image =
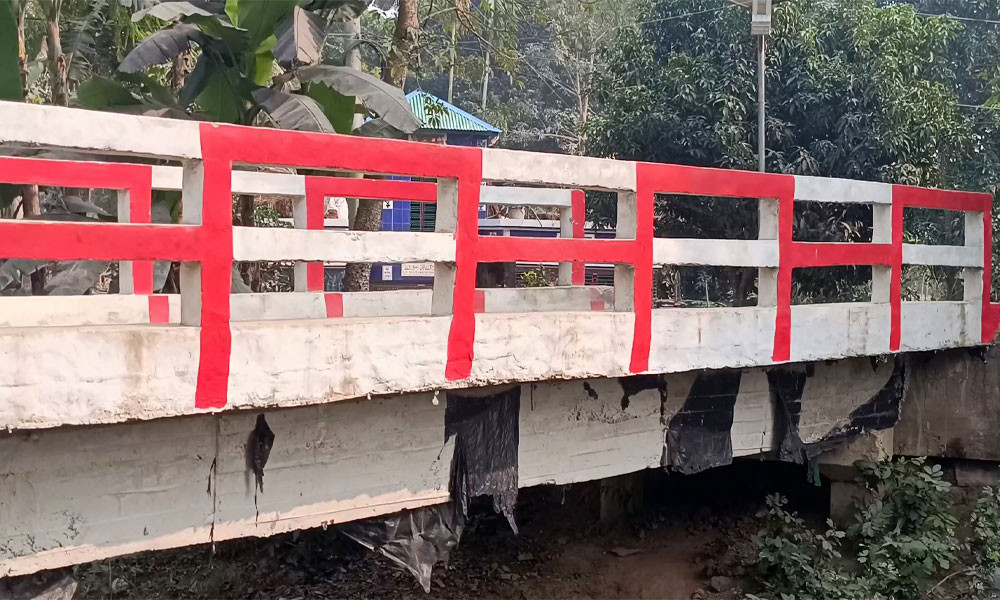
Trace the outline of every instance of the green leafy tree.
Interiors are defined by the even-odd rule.
[[[920,16],[911,5],[892,4],[882,7],[874,0],[791,0],[776,5],[768,53],[767,164],[769,171],[945,187],[971,182],[955,175],[976,157],[975,121],[960,106],[957,73],[971,68],[968,59],[951,53],[963,27],[957,19]],[[749,17],[746,10],[725,0],[659,0],[640,19],[642,26],[623,29],[608,58],[609,65],[597,82],[597,97],[603,109],[593,123],[589,152],[618,158],[750,170],[756,165],[756,46],[749,34]],[[661,200],[657,202],[658,234],[688,237],[756,237],[756,211],[719,211],[714,199]],[[796,234],[812,241],[865,241],[871,237],[871,215],[868,207],[813,204],[796,217]],[[802,284],[800,297],[859,299],[867,294],[867,271],[859,269],[847,278],[851,289],[838,289],[831,278],[818,277]],[[595,203],[597,219],[608,218],[609,205]],[[744,286],[736,305],[745,301],[751,286]]]

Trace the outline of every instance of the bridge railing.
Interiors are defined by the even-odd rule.
[[[579,283],[580,266],[587,262],[615,264],[614,311],[634,315],[628,373],[649,372],[653,330],[677,333],[660,322],[684,320],[685,310],[652,308],[653,265],[737,266],[759,269],[758,306],[746,310],[774,325],[757,331],[774,339],[770,356],[753,358],[754,362],[813,359],[812,350],[793,351],[792,274],[796,268],[847,265],[873,265],[872,320],[887,308],[888,336],[866,332],[865,353],[899,350],[904,309],[900,287],[902,264],[944,265],[964,268],[965,298],[945,319],[974,319],[977,336],[947,339],[940,344],[972,344],[993,340],[999,313],[989,300],[991,248],[990,196],[880,184],[442,145],[155,119],[2,102],[0,144],[163,159],[182,163],[173,167],[118,163],[10,158],[0,159],[0,182],[120,189],[120,211],[130,224],[0,221],[0,256],[62,260],[89,259],[125,261],[126,290],[148,298],[150,322],[174,322],[169,299],[152,295],[152,260],[181,261],[180,325],[200,327],[201,344],[196,404],[204,409],[226,404],[232,322],[240,315],[240,301],[229,296],[233,261],[297,261],[295,295],[311,294],[325,305],[317,316],[344,316],[343,298],[321,293],[321,262],[434,262],[435,274],[428,315],[450,319],[445,379],[460,382],[472,372],[478,312],[483,312],[484,294],[474,288],[478,263],[524,261],[559,262],[561,284]],[[654,204],[657,193],[759,199],[760,228],[757,240],[655,239]],[[320,230],[322,197],[334,195],[437,203],[435,232],[336,232]],[[793,240],[794,207],[797,200],[872,204],[875,232],[871,243],[812,243]],[[478,207],[482,202],[559,205],[565,237],[554,239],[478,235]],[[967,212],[965,246],[918,246],[903,244],[903,210],[911,205]],[[296,197],[296,229],[234,228],[232,220],[233,193],[272,193]],[[582,239],[582,194],[576,189],[617,192],[617,240]],[[153,189],[182,189],[181,225],[149,224],[150,193]],[[554,201],[552,193],[527,201],[535,192],[506,190],[484,200],[483,183],[559,189],[570,198]],[[331,171],[332,176],[279,176],[238,170],[244,167],[272,166]],[[504,299],[547,310],[566,308],[548,296],[525,300],[535,290]],[[433,183],[345,178],[344,173],[403,176]],[[918,318],[942,318],[942,312],[924,312]],[[811,307],[796,308],[808,320]],[[607,295],[591,299],[602,307]],[[397,314],[384,306],[380,314]]]

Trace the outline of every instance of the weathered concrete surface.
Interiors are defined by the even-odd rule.
[[[245,536],[262,536],[350,521],[448,501],[454,439],[445,442],[446,394],[418,393],[296,407],[233,412],[97,426],[0,433],[0,576],[21,574],[140,551],[170,548]],[[698,393],[709,374],[692,372],[663,376],[521,384],[517,458],[518,486],[565,484],[614,477],[664,465],[670,443],[668,431],[683,410],[687,448],[699,435],[711,436],[711,466],[728,463],[734,458],[770,452],[780,442],[774,431],[774,411],[766,373],[760,368],[727,373],[725,395],[733,402],[718,410],[711,394]],[[875,390],[887,370],[875,375],[866,359],[815,366],[814,382],[803,391],[802,426],[815,432],[835,430],[855,410],[858,399],[826,387],[842,387],[845,373],[873,373],[860,387]],[[275,438],[263,471],[263,489],[257,489],[247,450],[257,415],[263,415]]]
[[[1000,461],[1000,349],[991,346],[984,354],[965,350],[953,350],[915,356],[913,373],[908,393],[903,406],[902,419],[895,429],[894,441],[895,455],[928,456]]]

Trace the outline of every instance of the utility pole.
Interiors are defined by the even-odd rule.
[[[758,146],[759,172],[766,172],[766,67],[765,63],[766,53],[766,38],[771,32],[772,0],[752,0],[751,7],[751,35],[759,38],[758,63]]]
[[[759,102],[758,113],[758,145],[759,167],[760,172],[766,172],[766,88],[765,66],[766,46],[766,36],[761,34],[759,41],[758,64],[758,98]]]
[[[760,172],[766,172],[766,66],[765,62],[766,54],[766,39],[772,29],[772,3],[782,0],[729,0],[733,3],[749,8],[751,12],[751,36],[759,39],[759,45],[757,49],[758,61],[758,154]]]

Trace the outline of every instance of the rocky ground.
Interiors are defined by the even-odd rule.
[[[415,579],[385,558],[367,550],[330,528],[263,539],[242,540],[174,551],[152,553],[82,565],[74,570],[79,584],[76,599],[251,598],[284,599],[364,598],[402,600],[494,598],[507,599],[594,598],[732,599],[738,596],[756,556],[754,516],[767,493],[781,491],[802,509],[820,514],[825,510],[826,491],[807,484],[803,467],[755,463],[745,463],[689,477],[651,472],[645,480],[644,510],[613,526],[599,524],[598,484],[535,488],[521,492],[517,513],[520,535],[513,535],[503,518],[493,514],[487,502],[477,508],[448,566],[434,569],[431,593],[426,595]]]

